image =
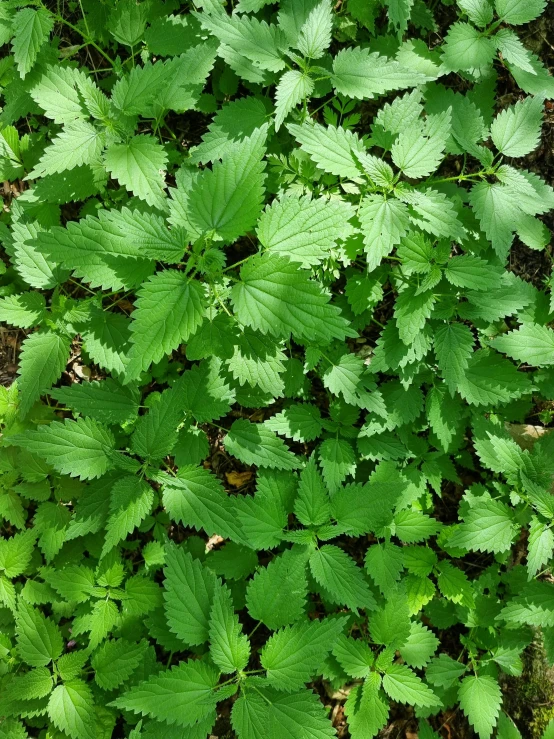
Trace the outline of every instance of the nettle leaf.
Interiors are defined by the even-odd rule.
[[[333,74],[331,78],[333,86],[338,93],[358,99],[371,98],[383,94],[392,90],[403,89],[423,83],[425,77],[416,71],[411,71],[397,62],[391,61],[377,53],[371,53],[368,49],[356,48],[342,49],[333,60]]]
[[[451,394],[465,378],[465,372],[473,352],[474,338],[470,328],[462,323],[451,323],[438,326],[435,331],[434,344],[438,366]]]
[[[493,677],[486,675],[476,675],[463,678],[458,693],[461,708],[481,738],[486,739],[491,735],[496,724],[500,709],[502,698],[500,687]]]
[[[35,10],[31,8],[23,8],[16,13],[13,22],[13,32],[12,47],[14,58],[21,77],[25,78],[34,65],[39,52],[45,43],[53,27],[54,21],[49,12],[44,9]]]
[[[52,141],[33,170],[27,176],[32,179],[63,172],[65,170],[70,170],[78,166],[93,164],[98,160],[104,145],[104,136],[94,125],[86,121],[69,121],[63,129]]]
[[[296,516],[303,525],[308,526],[317,526],[329,521],[330,515],[329,495],[327,489],[319,472],[316,467],[315,458],[312,456],[300,475],[300,482],[298,487],[298,491],[294,506],[294,511]]]
[[[241,269],[241,281],[234,286],[231,294],[237,317],[245,324],[262,332],[286,339],[292,334],[296,338],[328,343],[333,339],[343,339],[354,334],[336,306],[330,304],[330,295],[314,281],[309,279],[307,273],[298,269],[298,265],[285,257],[274,254],[265,254],[250,259]]]
[[[506,156],[515,157],[524,156],[534,150],[538,146],[543,118],[543,101],[541,97],[528,97],[500,113],[493,122],[491,126],[491,137],[498,150]]]
[[[202,234],[211,234],[220,241],[231,242],[252,229],[262,208],[265,177],[265,164],[263,160],[267,134],[267,124],[255,130],[251,136],[236,144],[221,162],[216,162],[211,170],[205,169],[194,184],[187,198],[187,216],[198,236]]]
[[[276,739],[285,731],[293,739],[332,739],[336,734],[318,697],[311,690],[304,690],[290,694],[285,694],[275,691],[269,691],[266,685],[262,684],[242,695],[234,704],[232,715],[232,725],[241,739],[252,737],[259,739],[265,736]]]
[[[312,574],[317,583],[337,602],[345,605],[354,610],[361,608],[371,610],[375,608],[376,603],[362,572],[348,554],[335,545],[325,544],[310,555],[310,566]]]
[[[144,658],[147,648],[147,642],[132,643],[122,638],[104,642],[94,654],[91,661],[91,665],[95,672],[95,681],[103,690],[112,690],[128,679]]]
[[[48,390],[60,377],[67,363],[69,355],[70,341],[68,337],[49,331],[39,331],[30,335],[23,343],[19,369],[20,377],[18,381],[21,394],[20,410],[23,417],[28,413],[41,394]]]
[[[126,370],[126,382],[135,379],[154,362],[158,362],[162,357],[178,347],[180,343],[187,340],[199,326],[203,317],[205,306],[205,300],[203,288],[199,282],[189,280],[184,273],[172,269],[154,274],[137,292],[136,309],[133,314],[133,319],[130,325],[132,345],[129,354],[129,360]]]
[[[200,530],[204,530],[211,535],[216,534],[225,536],[242,543],[242,537],[230,499],[217,478],[207,470],[193,465],[180,468],[176,477],[166,475],[161,478],[163,486],[163,503],[171,518]]]
[[[477,498],[469,503],[469,510],[464,516],[464,522],[458,525],[449,539],[450,546],[489,552],[503,552],[510,548],[512,540],[519,528],[514,521],[513,512],[508,506],[500,501],[485,498],[481,499]]]
[[[386,726],[389,714],[389,706],[381,690],[381,677],[374,671],[365,680],[362,686],[354,685],[345,704],[345,713],[348,719],[348,727],[353,739],[362,739],[376,735],[382,728]]]
[[[265,209],[258,222],[257,235],[263,247],[270,251],[287,256],[292,260],[299,262],[306,268],[319,264],[327,258],[338,241],[348,236],[350,230],[347,222],[355,215],[352,206],[343,200],[337,199],[311,198],[307,196],[299,198],[289,196],[274,201]]]
[[[354,153],[365,153],[365,148],[359,137],[354,133],[341,127],[329,126],[325,127],[320,124],[307,122],[301,125],[289,124],[288,129],[300,144],[302,148],[323,171],[345,178],[357,178],[361,173]]]
[[[51,696],[48,703],[48,716],[56,727],[74,739],[93,739],[96,733],[94,729],[95,715],[92,692],[85,682],[78,680],[72,680],[56,687]]]
[[[395,701],[423,707],[437,706],[439,700],[429,687],[410,669],[404,665],[398,664],[394,664],[387,668],[385,676],[383,678],[383,687],[386,693]]]
[[[515,360],[539,367],[554,364],[554,331],[550,328],[533,323],[526,323],[518,329],[496,338],[490,343],[494,348]]]
[[[290,70],[283,75],[280,80],[275,92],[276,105],[275,128],[278,130],[289,113],[302,101],[310,97],[314,89],[314,84],[310,77],[303,73],[297,70]]]
[[[197,559],[193,559],[192,555],[172,545],[166,551],[166,562],[164,587],[165,610],[169,628],[187,645],[196,645],[204,643],[209,637],[209,622],[211,605],[216,585],[215,575]]]
[[[512,25],[519,25],[530,22],[543,12],[546,3],[545,0],[533,0],[527,3],[522,0],[495,0],[496,11],[499,17],[505,22]]]
[[[146,135],[133,136],[127,143],[112,143],[105,152],[105,166],[115,180],[150,205],[163,208],[163,200],[165,184],[164,174],[166,169],[167,157],[165,150],[154,137]]]
[[[245,419],[241,419],[234,422],[224,440],[225,447],[227,452],[246,464],[273,469],[290,470],[296,469],[300,466],[299,462],[281,439],[272,431],[261,424],[255,424]]]
[[[271,561],[266,568],[259,569],[248,586],[246,598],[247,607],[252,618],[260,621],[273,630],[289,625],[301,619],[304,614],[307,592],[306,565],[306,557],[301,553],[296,553],[292,550],[286,550],[283,554]]]
[[[182,727],[192,726],[203,719],[213,715],[214,721],[216,700],[214,690],[218,680],[219,674],[215,668],[199,660],[185,661],[144,681],[113,701],[110,705]]]
[[[494,42],[468,23],[458,22],[451,25],[446,36],[443,52],[443,61],[449,70],[455,71],[478,69],[489,66],[494,58],[495,51]]]
[[[264,647],[261,654],[261,664],[266,669],[269,682],[277,688],[290,692],[297,690],[307,681],[333,646],[335,640],[343,629],[347,619],[343,617],[335,619],[327,619],[322,621],[302,622],[295,625],[286,627],[272,635]]]
[[[66,419],[63,423],[56,421],[47,426],[42,426],[37,429],[11,438],[11,442],[44,459],[60,473],[83,479],[93,479],[102,475],[111,467],[111,459],[109,455],[115,444],[111,431],[90,418],[81,418],[75,421]]]
[[[40,611],[20,600],[16,617],[16,637],[18,653],[24,662],[33,667],[44,667],[61,655],[63,647],[62,635],[57,625],[50,618],[46,618]]]
[[[242,633],[242,628],[234,611],[233,601],[229,589],[224,586],[218,586],[215,591],[210,613],[209,635],[210,643],[210,655],[215,664],[225,673],[240,672],[246,667],[250,657],[250,644],[247,636]]]

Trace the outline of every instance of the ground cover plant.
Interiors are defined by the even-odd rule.
[[[345,0],[240,0],[236,3],[114,0],[47,3],[6,0],[0,4],[1,169],[6,197],[0,232],[5,253],[0,280],[0,321],[24,332],[17,381],[1,390],[0,507],[0,738],[257,739],[370,739],[399,718],[420,736],[554,737],[554,727],[513,721],[501,691],[508,677],[521,675],[525,648],[540,638],[554,663],[554,582],[551,577],[554,461],[554,309],[546,216],[554,206],[554,189],[527,165],[539,143],[554,85],[545,63],[526,46],[530,25],[545,11],[545,0]],[[540,254],[543,269],[531,280],[513,267],[515,249],[523,260]]]

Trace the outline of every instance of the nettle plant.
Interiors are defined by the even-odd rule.
[[[518,738],[520,732],[502,710],[501,676],[522,674],[522,653],[541,628],[547,655],[554,662],[554,585],[548,575],[554,546],[554,434],[543,433],[534,445],[520,445],[513,425],[538,417],[547,433],[554,396],[554,302],[547,284],[532,284],[510,269],[510,248],[544,250],[551,236],[539,216],[554,208],[554,190],[521,161],[539,145],[545,98],[554,97],[554,80],[517,34],[544,10],[545,0],[459,0],[458,6],[416,0],[331,3],[326,0],[240,0],[233,9],[209,0],[190,8],[176,0],[69,3],[66,7],[8,0],[0,4],[0,39],[11,46],[1,60],[0,168],[15,192],[2,215],[0,231],[6,253],[0,319],[25,331],[18,380],[0,396],[3,435],[0,462],[0,676],[0,737],[204,739],[214,731],[242,739],[325,739],[336,735],[325,690],[345,689],[344,712],[352,739],[369,739],[387,725],[392,703],[412,705],[422,739],[437,737],[446,711],[459,705],[478,737]]]

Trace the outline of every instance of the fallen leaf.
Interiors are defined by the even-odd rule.
[[[248,482],[252,477],[253,473],[250,471],[239,472],[235,471],[230,472],[224,473],[229,484],[237,488],[242,486]]]

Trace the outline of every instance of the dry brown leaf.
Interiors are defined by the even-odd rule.
[[[246,471],[240,472],[236,471],[226,472],[225,475],[227,480],[229,484],[237,488],[242,486],[249,482],[252,477],[253,473],[250,471]]]

